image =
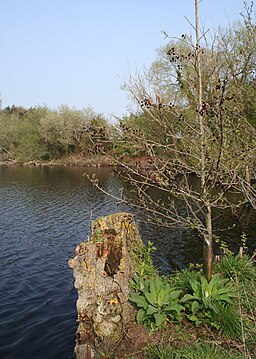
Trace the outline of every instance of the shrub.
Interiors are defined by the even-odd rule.
[[[202,275],[202,270],[198,271],[193,269],[184,269],[179,271],[178,271],[169,277],[169,281],[173,287],[175,287],[177,290],[181,290],[181,294],[184,295],[190,292],[191,292],[191,286],[190,281],[192,280],[196,280],[196,281],[200,280],[200,279]]]
[[[220,303],[224,305],[233,303],[232,299],[236,296],[236,294],[233,287],[227,279],[223,279],[216,275],[212,277],[211,281],[209,283],[202,274],[199,279],[191,278],[189,281],[191,293],[187,294],[181,299],[181,303],[184,303],[187,310],[187,315],[188,319],[194,322],[199,325],[204,321],[212,326],[216,327],[217,325],[213,322],[214,317],[214,313],[218,313],[219,305]]]
[[[136,306],[138,310],[137,315],[137,321],[147,326],[153,331],[162,327],[166,324],[168,318],[175,320],[180,320],[180,313],[183,308],[183,306],[179,304],[179,297],[181,292],[171,288],[170,284],[166,283],[158,276],[157,277],[149,280],[145,280],[138,277],[133,280],[133,287],[137,289],[130,294],[130,299]]]

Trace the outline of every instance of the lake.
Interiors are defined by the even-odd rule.
[[[114,202],[110,197],[95,189],[83,174],[96,174],[102,187],[107,191],[117,191],[119,186],[118,179],[112,175],[112,168],[16,167],[0,166],[0,235],[1,251],[0,292],[1,296],[0,309],[0,359],[72,359],[76,329],[76,292],[73,287],[73,278],[71,269],[67,265],[68,260],[74,256],[74,248],[90,234],[90,222],[97,217],[129,209]],[[143,222],[143,212],[137,219],[143,242],[153,241],[157,248],[154,261],[166,274],[191,263],[201,262],[202,246],[201,240],[189,231],[177,228],[170,230],[157,228]],[[236,223],[235,230],[225,232],[225,238],[234,248],[238,248],[237,238],[245,226],[250,247],[255,241],[255,212],[245,217],[246,224]],[[225,222],[228,226],[232,226],[234,218],[220,218],[219,221]]]

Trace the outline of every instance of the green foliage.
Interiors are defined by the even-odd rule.
[[[188,314],[187,315],[188,319],[196,323],[196,325],[200,325],[204,321],[214,327],[217,327],[217,324],[213,321],[214,317],[214,313],[218,313],[219,304],[233,304],[233,299],[236,295],[233,287],[227,279],[222,279],[217,275],[213,276],[209,283],[203,275],[201,275],[200,279],[196,279],[192,278],[189,282],[191,289],[191,294],[185,294],[181,301],[185,306]]]
[[[16,137],[16,129],[19,123],[19,119],[18,115],[14,114],[8,115],[5,112],[1,112],[0,115],[0,128],[1,126],[0,137],[1,151],[3,151],[9,155],[8,157],[13,157],[13,150],[15,149],[17,140]]]
[[[237,277],[241,283],[245,283],[248,281],[251,283],[256,282],[256,272],[254,262],[246,255],[240,258],[238,255],[228,254],[221,257],[219,262],[215,263],[214,268],[216,273],[220,273],[226,278],[231,279],[235,281]]]
[[[198,326],[204,324],[219,332],[223,341],[230,340],[236,345],[243,345],[243,355],[239,352],[224,349],[210,345],[197,343],[188,347],[188,342],[191,338],[187,331],[181,327],[181,331],[175,341],[175,349],[170,345],[160,346],[150,345],[145,348],[146,358],[243,358],[245,354],[253,353],[256,340],[255,319],[256,297],[255,293],[256,283],[255,267],[253,261],[247,257],[240,258],[230,253],[223,257],[220,262],[215,264],[215,274],[209,284],[198,267],[181,270],[165,278],[154,275],[153,279],[147,275],[147,279],[137,276],[133,278],[131,300],[138,309],[137,318],[138,322],[144,324],[152,330],[161,329],[170,318],[179,319],[184,309],[188,319]],[[183,348],[176,349],[177,339],[183,344]],[[150,250],[146,249],[146,258],[151,259]],[[169,312],[172,306],[172,313]]]
[[[15,140],[16,144],[15,148],[13,151],[15,159],[21,162],[29,161],[43,158],[46,150],[44,146],[41,142],[37,126],[38,126],[38,118],[31,118],[30,116],[26,116],[20,120],[16,128],[16,136]]]
[[[222,257],[219,263],[216,263],[214,267],[215,272],[218,272],[228,280],[233,282],[236,287],[238,295],[238,299],[233,308],[239,315],[241,324],[243,328],[244,336],[243,340],[249,348],[253,351],[256,340],[256,323],[255,319],[256,315],[256,277],[255,262],[247,256],[240,257],[232,254],[227,255]],[[234,325],[234,321],[231,325],[231,318],[235,316],[231,312],[228,319],[228,315],[223,315],[220,310],[219,318],[215,318],[220,323],[224,336],[230,332],[230,336],[239,336],[239,332],[242,328],[237,331],[238,327]],[[240,339],[242,339],[242,335],[240,335]]]
[[[13,106],[4,110],[0,111],[0,125],[1,129],[0,138],[0,153],[2,158],[17,160],[23,162],[34,160],[45,160],[58,159],[67,154],[72,153],[88,153],[91,144],[90,135],[85,129],[89,126],[100,126],[100,137],[101,141],[107,141],[110,135],[111,129],[106,120],[101,116],[96,114],[92,109],[88,108],[81,111],[63,105],[59,107],[57,111],[42,107],[31,108],[27,110],[19,107]]]
[[[226,305],[222,303],[217,303],[217,311],[212,312],[212,323],[214,323],[214,327],[221,333],[224,338],[235,340],[239,340],[240,341],[242,337],[242,330],[239,313],[235,305]]]
[[[191,286],[190,281],[193,280],[199,281],[202,275],[202,270],[199,271],[192,268],[188,269],[186,269],[180,270],[171,275],[168,279],[172,286],[176,288],[177,290],[181,290],[181,295],[183,296],[191,291]]]
[[[183,308],[183,306],[179,304],[180,291],[173,290],[169,284],[165,282],[158,276],[150,280],[144,280],[141,278],[135,278],[134,281],[135,281],[136,291],[133,291],[130,296],[130,301],[136,304],[138,310],[137,315],[137,319],[138,323],[142,323],[148,327],[152,330],[158,329],[162,327],[166,324],[168,318],[175,320],[180,320],[180,313]]]
[[[219,236],[214,236],[214,240],[216,244],[218,244],[219,247],[223,253],[233,255],[233,253],[228,247],[227,243],[223,240],[221,240]]]
[[[133,255],[134,257],[134,261],[136,264],[136,275],[142,279],[151,278],[157,275],[158,271],[154,265],[153,260],[153,253],[156,249],[151,241],[148,241],[147,245],[143,245],[134,249]]]
[[[208,359],[241,359],[245,357],[237,351],[233,350],[226,350],[216,345],[210,344],[203,344],[199,343],[194,346],[187,346],[183,348],[174,349],[169,345],[164,347],[162,346],[149,345],[145,350],[147,354],[147,359]]]
[[[82,125],[81,118],[75,114],[67,113],[60,113],[53,112],[49,113],[40,120],[39,131],[40,136],[47,147],[51,158],[57,158],[66,153],[68,153],[74,150],[75,144],[75,131],[81,131]]]
[[[0,142],[5,152],[9,154],[10,159],[14,159],[21,162],[39,159],[43,159],[46,152],[46,148],[41,140],[38,129],[40,120],[45,114],[47,110],[40,107],[27,110],[19,108],[13,107],[8,110],[3,110],[0,114],[0,125],[1,127]]]

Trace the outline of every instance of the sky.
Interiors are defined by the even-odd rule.
[[[0,89],[3,108],[13,104],[27,108],[37,106],[45,106],[56,109],[63,104],[80,109],[90,107],[110,120],[128,114],[131,107],[128,95],[120,88],[129,75],[149,66],[156,58],[156,49],[168,43],[161,31],[165,31],[171,36],[180,36],[184,33],[192,33],[192,29],[185,17],[194,22],[194,0],[52,0],[1,0],[0,5]],[[239,14],[243,9],[243,0],[203,0],[200,4],[200,24],[211,29],[220,25],[226,26],[241,18]]]

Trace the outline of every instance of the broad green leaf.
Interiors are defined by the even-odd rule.
[[[207,308],[208,308],[211,302],[211,298],[209,297],[205,298],[202,298],[202,301],[206,309]]]
[[[182,303],[185,303],[191,300],[194,300],[195,298],[196,297],[190,294],[186,294],[186,296],[185,294],[181,300]]]
[[[197,301],[193,301],[191,307],[192,313],[195,314],[200,308],[200,306],[198,302]]]
[[[163,283],[160,277],[156,277],[155,280],[155,287],[157,292],[159,292],[162,287],[164,287]]]
[[[144,294],[148,302],[153,305],[157,305],[157,296],[155,291],[155,293],[149,292],[145,292]]]
[[[180,296],[181,290],[177,290],[175,291],[171,291],[169,294],[169,301],[175,300],[176,299]]]
[[[136,318],[138,323],[143,323],[146,318],[146,314],[145,310],[141,308],[137,313]]]
[[[163,324],[167,317],[168,316],[164,313],[157,313],[159,314],[154,314],[154,317],[156,322],[156,326],[159,327]]]
[[[192,279],[189,281],[190,285],[194,292],[198,292],[199,288],[199,284],[200,285],[196,280]]]
[[[208,283],[205,277],[201,277],[201,288],[202,296],[207,297],[209,297],[211,292],[210,288],[209,287]]]
[[[166,312],[175,311],[179,313],[180,311],[184,309],[185,308],[181,305],[177,303],[173,304],[172,304],[164,308]]]
[[[166,306],[168,303],[168,290],[167,288],[167,292],[164,287],[162,287],[159,292],[158,295],[158,299],[157,301],[159,306],[161,306],[165,304]]]
[[[149,305],[146,313],[147,315],[151,315],[158,312],[158,308],[157,308],[153,306]]]
[[[142,307],[142,308],[146,309],[148,305],[148,303],[145,297],[144,296],[134,292],[130,295],[130,301],[134,302],[138,307]]]

